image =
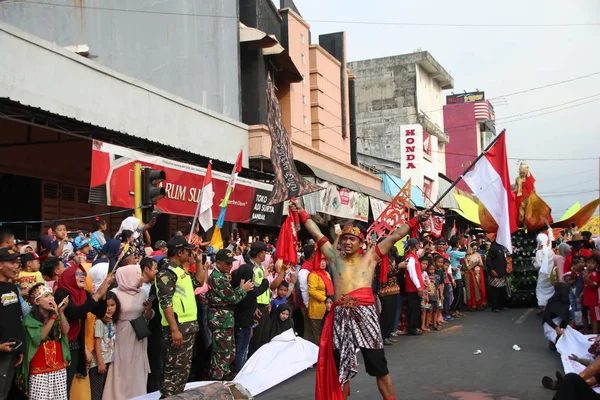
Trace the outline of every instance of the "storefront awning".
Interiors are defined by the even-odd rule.
[[[442,198],[439,204],[440,207],[446,209],[455,209],[460,208],[455,198],[452,194],[452,191]],[[450,186],[452,184],[440,176],[438,179],[438,197],[445,193]]]
[[[23,105],[113,131],[120,135],[168,145],[176,149],[204,156],[234,164],[239,150],[244,149],[244,166],[248,167],[248,127],[244,124],[208,110],[198,105],[101,65],[54,44],[22,31],[4,22],[0,22],[0,47],[4,54],[20,55],[13,57],[0,57],[0,97]],[[223,146],[223,138],[227,138],[227,145]],[[41,65],[52,67],[40,68]]]
[[[392,196],[396,195],[406,183],[405,181],[393,175],[385,173],[386,174],[377,174],[383,179],[382,186],[383,191]],[[415,207],[423,209],[426,208],[423,198],[422,192],[415,186],[411,184],[411,201]]]
[[[330,182],[342,188],[345,188],[385,201],[389,202],[394,198],[387,193],[362,185],[348,179],[336,175],[316,167],[306,164],[314,174],[318,178],[324,181]]]

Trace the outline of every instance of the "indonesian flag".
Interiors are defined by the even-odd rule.
[[[205,232],[209,230],[213,225],[213,218],[212,213],[213,199],[214,195],[212,181],[212,160],[208,166],[201,194],[200,206],[200,210],[199,221],[201,225]]]
[[[453,223],[450,233],[449,237],[451,237],[456,236],[457,232],[456,223],[454,220]]]
[[[494,143],[475,164],[472,170],[465,175],[463,179],[489,212],[495,220],[498,226],[496,241],[512,252],[511,234],[517,230],[516,219],[516,205],[511,193],[505,139],[505,131],[502,131]]]
[[[224,197],[220,204],[221,209],[220,214],[217,221],[217,226],[221,229],[223,226],[226,212],[226,208],[228,204],[230,196],[234,189],[236,184],[237,179],[239,174],[242,170],[243,149],[238,154],[236,162],[229,180],[227,189]]]

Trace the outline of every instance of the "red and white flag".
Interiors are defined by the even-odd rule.
[[[505,133],[503,130],[495,142],[475,164],[472,170],[467,173],[463,178],[473,192],[487,209],[498,225],[496,241],[512,252],[511,234],[517,230],[516,219],[516,206],[512,195],[508,167],[505,138]]]
[[[452,237],[457,235],[457,230],[456,223],[454,220],[453,223],[450,233],[449,237],[451,238]]]
[[[210,161],[208,166],[201,193],[200,206],[199,222],[205,232],[209,230],[213,225],[213,217],[212,213],[213,199],[214,195],[212,181],[212,161]]]

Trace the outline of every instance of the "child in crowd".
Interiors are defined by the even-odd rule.
[[[592,330],[593,334],[598,334],[598,321],[600,321],[600,307],[599,302],[598,289],[600,282],[600,274],[597,270],[598,266],[598,259],[594,257],[591,257],[586,260],[586,268],[583,272],[584,283],[583,298],[583,305],[588,309],[592,325]],[[585,320],[586,316],[583,317]]]
[[[428,265],[427,269],[429,282],[427,289],[428,291],[429,302],[432,307],[427,313],[427,324],[434,330],[438,330],[439,309],[440,289],[440,276],[436,273],[436,269],[434,265]]]
[[[445,324],[447,321],[443,317],[442,313],[443,307],[445,300],[445,296],[447,275],[444,269],[444,263],[445,259],[442,255],[436,254],[434,257],[434,263],[436,270],[436,274],[438,277],[440,292],[441,296],[440,296],[439,300],[442,304],[442,306],[438,313],[439,317],[437,321],[438,325]]]
[[[70,363],[71,357],[68,340],[69,324],[64,314],[64,310],[68,303],[68,298],[65,298],[61,304],[57,305],[54,300],[52,290],[43,283],[37,283],[30,288],[29,298],[33,307],[32,312],[25,316],[23,323],[26,333],[24,357],[18,380],[21,381],[30,400],[67,400],[67,379],[66,366]]]
[[[576,299],[576,307],[575,312],[579,314],[574,314],[574,320],[577,326],[583,327],[584,334],[587,334],[589,328],[587,318],[587,309],[583,305],[583,297],[584,281],[582,272],[583,272],[585,265],[585,258],[577,256],[573,257],[572,266],[572,272],[575,282],[574,292]]]
[[[116,331],[114,321],[118,321],[120,310],[120,304],[115,292],[109,291],[106,296],[106,313],[104,317],[95,321],[94,330],[94,348],[93,357],[89,372],[92,400],[101,400],[103,395],[108,369],[114,358],[115,333]]]
[[[52,230],[55,240],[51,244],[50,250],[52,255],[61,258],[65,265],[70,259],[73,254],[74,249],[70,239],[68,238],[66,225],[61,222],[54,222],[52,226]]]
[[[25,253],[20,256],[21,267],[21,271],[19,274],[19,286],[22,291],[28,291],[34,284],[39,283],[44,283],[44,279],[40,270],[40,263],[39,256],[35,253]]]
[[[90,244],[94,253],[96,254],[100,254],[103,246],[106,242],[106,236],[105,236],[107,229],[107,223],[105,220],[101,220],[100,217],[96,217],[93,223],[93,227],[92,228],[93,232],[90,239]]]
[[[332,296],[327,296],[327,298],[325,302],[326,308],[326,309],[322,322],[324,323],[327,316],[331,309],[334,302],[334,300]]]
[[[45,280],[47,285],[53,289],[56,282],[58,281],[59,277],[65,269],[65,265],[59,257],[51,257],[46,258],[41,268],[41,272]]]
[[[276,314],[278,307],[282,305],[287,303],[289,284],[284,279],[277,289],[277,297],[271,301],[271,315]]]
[[[429,302],[429,298],[427,294],[427,290],[430,284],[429,278],[427,273],[428,261],[420,264],[422,272],[421,270],[424,284],[425,295],[421,298],[421,331],[426,332],[430,332],[430,328],[429,330],[426,326],[427,322],[427,317],[428,311],[429,313],[433,306]]]
[[[272,322],[270,332],[270,341],[274,337],[290,329],[294,329],[293,319],[291,317],[291,310],[290,306],[286,304],[281,304],[274,315],[274,319]]]
[[[452,321],[454,318],[449,314],[450,310],[450,306],[452,302],[453,298],[452,299],[453,286],[455,285],[453,280],[451,267],[449,259],[444,258],[443,263],[443,269],[445,273],[444,289],[443,312],[443,319],[446,321]]]
[[[79,264],[84,263],[88,261],[88,257],[91,251],[91,247],[89,241],[85,237],[79,236],[74,240],[75,256],[79,258]]]

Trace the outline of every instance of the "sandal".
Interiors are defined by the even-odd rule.
[[[549,376],[544,376],[542,379],[542,386],[547,389],[552,390],[558,390],[558,386],[557,382],[553,381],[552,378],[548,377]]]

